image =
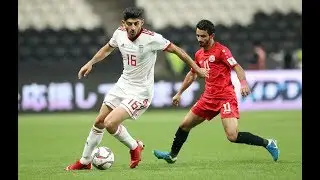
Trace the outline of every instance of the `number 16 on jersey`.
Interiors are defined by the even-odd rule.
[[[137,58],[135,55],[131,54],[127,54],[127,57],[128,65],[132,66],[136,66],[136,62]]]

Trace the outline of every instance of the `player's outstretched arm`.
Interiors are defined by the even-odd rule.
[[[87,76],[92,69],[92,66],[96,63],[106,58],[115,48],[110,46],[108,42],[107,44],[100,49],[93,57],[93,58],[86,63],[80,70],[78,73],[78,77],[80,80],[83,76]]]
[[[248,96],[246,95],[250,94],[250,89],[247,83],[246,78],[245,72],[243,68],[238,64],[236,64],[233,68],[233,69],[236,73],[241,85],[241,95],[244,96]]]
[[[186,52],[182,49],[172,43],[171,44],[166,50],[168,52],[176,54],[181,60],[182,60],[190,67],[201,77],[206,77],[208,74],[208,70],[204,68],[200,68]]]
[[[179,104],[180,99],[182,94],[193,82],[197,77],[197,74],[190,71],[189,71],[184,80],[180,88],[176,94],[172,99],[172,101],[173,105],[178,106]]]
[[[93,57],[88,63],[92,64],[92,65],[100,61],[101,61],[107,57],[115,48],[110,46],[108,42],[107,44],[100,49]]]
[[[197,77],[197,74],[193,73],[194,72],[189,71],[184,80],[180,88],[177,93],[177,94],[181,95],[193,82]]]

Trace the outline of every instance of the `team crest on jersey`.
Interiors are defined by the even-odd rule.
[[[142,53],[143,53],[143,50],[144,46],[143,45],[139,45],[139,52]]]
[[[214,55],[210,55],[209,58],[209,62],[214,62],[215,60],[215,56]]]

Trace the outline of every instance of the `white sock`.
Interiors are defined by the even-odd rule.
[[[115,134],[112,135],[122,143],[125,145],[131,150],[135,149],[138,145],[138,144],[135,139],[133,139],[124,126],[120,124],[118,127],[118,128]]]
[[[90,163],[92,160],[92,159],[91,155],[94,149],[99,145],[102,140],[104,131],[104,129],[100,129],[94,126],[93,127],[90,132],[87,138],[82,155],[81,160],[80,158],[80,163],[85,165]]]

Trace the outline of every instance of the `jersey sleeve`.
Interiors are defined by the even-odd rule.
[[[113,34],[113,35],[109,41],[108,43],[110,46],[115,48],[118,47],[117,39],[118,33],[119,35],[119,30],[116,30]]]
[[[154,35],[152,39],[152,50],[156,51],[159,50],[166,50],[167,46],[168,48],[171,43],[170,41],[165,38],[160,34],[156,33],[154,33]]]
[[[226,64],[231,68],[232,68],[236,65],[238,64],[234,57],[233,56],[231,52],[227,47],[223,47],[223,48],[220,53],[220,57],[225,64]]]
[[[194,60],[196,64],[200,67],[200,65],[197,59],[199,58],[197,58],[198,54],[198,51],[197,53],[196,51]],[[195,73],[194,69],[192,68],[189,70],[193,73]]]

